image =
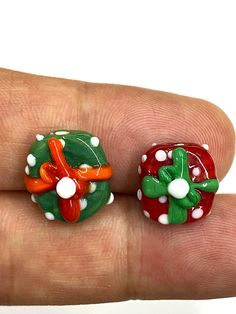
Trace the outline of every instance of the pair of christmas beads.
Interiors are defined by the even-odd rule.
[[[26,188],[31,194],[31,199],[41,207],[47,219],[71,222],[79,222],[95,214],[103,205],[112,203],[114,198],[109,186],[109,181],[112,176],[112,168],[107,160],[98,138],[84,131],[77,131],[60,130],[44,135],[36,135],[36,140],[32,146],[27,157],[27,163],[24,180]],[[137,192],[137,196],[141,203],[144,215],[162,224],[181,224],[196,221],[209,214],[211,209],[215,194],[218,188],[219,184],[216,178],[214,162],[208,151],[208,145],[201,146],[194,144],[155,144],[142,156],[138,171],[140,179],[140,187]]]

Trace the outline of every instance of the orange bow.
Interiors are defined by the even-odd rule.
[[[58,182],[64,177],[69,177],[76,183],[76,192],[70,199],[59,198],[59,203],[60,211],[64,219],[69,222],[76,222],[80,217],[80,204],[79,199],[89,191],[90,181],[101,181],[110,179],[112,175],[112,169],[110,165],[106,165],[98,167],[88,168],[71,168],[67,162],[62,151],[63,150],[63,146],[60,140],[56,138],[49,138],[48,143],[49,149],[54,163],[48,162],[43,163],[40,168],[40,178],[33,178],[28,175],[25,175],[24,181],[27,190],[34,194],[41,194],[55,189]]]

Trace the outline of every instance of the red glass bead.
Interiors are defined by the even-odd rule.
[[[142,157],[138,170],[140,177],[140,187],[137,193],[137,197],[141,202],[143,210],[145,216],[163,224],[177,224],[193,222],[209,214],[213,203],[215,193],[218,188],[218,181],[216,178],[214,162],[208,151],[208,145],[201,146],[189,143],[190,144],[175,144],[155,145],[148,150]]]

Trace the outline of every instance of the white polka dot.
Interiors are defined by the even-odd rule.
[[[51,220],[55,220],[55,216],[50,212],[45,212],[45,216],[47,219],[53,221]]]
[[[158,222],[165,225],[169,224],[168,217],[168,215],[166,214],[161,214],[158,218]]]
[[[148,211],[144,210],[143,213],[147,218],[150,218],[150,215]]]
[[[29,172],[29,167],[30,166],[26,165],[25,170],[26,175],[29,175],[30,171]]]
[[[171,159],[172,159],[172,155],[173,153],[174,152],[170,151],[168,153],[168,158]]]
[[[190,188],[188,183],[185,179],[181,178],[178,178],[174,180],[170,182],[170,183],[168,186],[168,193],[174,197],[174,198],[179,199],[183,199],[188,193]]]
[[[83,210],[87,207],[87,199],[83,198],[82,198],[78,201],[80,201],[80,209]]]
[[[167,201],[167,197],[166,196],[162,196],[158,198],[158,201],[161,203],[166,203]]]
[[[111,191],[109,199],[107,203],[108,205],[112,203],[113,203],[114,199],[114,195]]]
[[[203,210],[200,208],[195,208],[197,209],[193,210],[192,214],[192,218],[197,219],[201,218],[203,215]]]
[[[65,141],[62,139],[60,139],[61,145],[62,143],[63,149],[65,146]]]
[[[193,176],[199,176],[201,172],[201,169],[198,167],[194,167],[192,171]]]
[[[89,193],[91,193],[95,192],[97,185],[95,182],[90,182],[89,191]]]
[[[167,158],[166,152],[163,150],[158,150],[155,154],[155,156],[156,160],[161,162],[166,160]]]
[[[137,197],[140,201],[142,198],[142,193],[141,189],[138,189],[137,193]]]
[[[31,154],[30,153],[27,157],[27,162],[30,167],[31,167],[35,166],[36,162],[36,160],[35,156],[34,156]]]
[[[81,168],[92,168],[90,165],[86,164],[82,164],[78,167]]]
[[[143,154],[145,155],[142,155],[141,161],[144,163],[147,159],[147,155]]]
[[[138,173],[141,174],[142,170],[140,164],[138,167]]]
[[[36,138],[39,142],[40,141],[44,139],[44,135],[38,134],[37,133]]]
[[[62,198],[64,199],[68,199],[72,197],[76,192],[76,186],[75,181],[68,177],[62,177],[64,178],[60,179],[56,186],[56,190],[58,195]]]
[[[99,138],[97,137],[91,137],[90,142],[92,146],[97,147],[99,144]]]
[[[36,203],[36,200],[34,195],[32,194],[31,193],[31,198],[32,202]]]
[[[152,146],[156,146],[158,144],[156,143],[152,143]]]
[[[205,150],[209,150],[209,145],[207,144],[203,144],[202,146]]]
[[[58,135],[65,135],[71,133],[69,131],[65,131],[61,130],[62,131],[56,131],[55,134]]]

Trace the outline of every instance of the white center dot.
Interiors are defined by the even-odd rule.
[[[180,178],[173,180],[168,186],[168,193],[174,197],[178,199],[183,199],[188,193],[190,188],[188,183],[185,179],[181,178]]]
[[[99,138],[97,137],[91,137],[90,142],[92,146],[97,147],[99,144]]]
[[[61,198],[66,199],[68,199],[74,195],[76,191],[76,185],[74,181],[70,178],[68,177],[64,177],[57,183],[56,188],[57,193]]]
[[[155,153],[155,157],[157,161],[161,162],[166,160],[167,159],[167,155],[165,151],[163,150],[159,150]]]
[[[31,154],[30,153],[27,157],[27,162],[30,167],[31,167],[35,166],[36,162],[36,160],[35,156],[34,156]]]

